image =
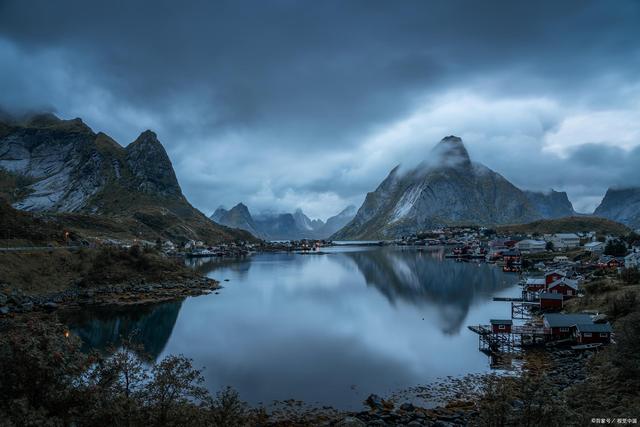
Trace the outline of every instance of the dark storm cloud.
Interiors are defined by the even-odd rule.
[[[0,1],[0,106],[16,109],[53,108],[65,117],[82,116],[94,128],[108,132],[125,145],[147,126],[156,129],[171,155],[186,194],[204,211],[243,200],[259,208],[272,207],[287,209],[300,205],[323,217],[373,189],[395,162],[420,157],[441,135],[467,132],[478,157],[499,171],[503,162],[488,154],[496,150],[473,139],[480,134],[487,141],[521,141],[513,136],[521,132],[536,140],[537,151],[524,149],[542,162],[554,154],[542,151],[548,134],[558,133],[569,115],[604,109],[637,113],[640,64],[640,4],[634,1],[604,2],[462,2],[286,1],[174,2]],[[494,116],[495,127],[483,127],[481,133],[461,105],[457,114],[433,114],[436,102],[453,94],[489,100],[512,100],[537,122],[528,133],[518,129],[523,120]],[[413,135],[423,145],[394,142],[393,134],[380,146],[380,135],[417,113],[422,110],[430,128],[443,130],[437,137],[429,132]],[[572,186],[551,170],[540,186]],[[553,106],[528,110],[530,99],[546,99]],[[564,166],[571,159],[558,155],[563,139],[558,136],[554,161]],[[612,135],[608,141],[575,141],[571,144],[595,143],[610,147],[619,135]],[[635,145],[627,140],[626,150]]]

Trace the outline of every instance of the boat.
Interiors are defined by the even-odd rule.
[[[587,344],[584,344],[572,346],[571,347],[572,350],[586,350],[595,349],[600,347],[604,344],[600,343],[591,343]]]

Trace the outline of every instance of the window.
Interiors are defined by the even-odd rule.
[[[604,338],[608,337],[608,334],[606,333],[600,333],[600,337],[604,337]]]
[[[583,332],[583,337],[592,337],[592,333],[585,332],[584,334]]]
[[[499,324],[499,329],[504,329],[507,327],[503,324],[501,324],[500,326]]]
[[[567,293],[567,295],[572,295],[572,290],[568,290]]]
[[[569,328],[567,327],[561,327],[560,330],[560,332],[569,332]]]

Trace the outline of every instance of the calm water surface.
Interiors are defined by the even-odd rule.
[[[358,408],[369,393],[385,394],[447,376],[489,371],[489,360],[477,350],[477,337],[465,328],[470,324],[486,323],[490,318],[510,317],[509,304],[491,301],[493,296],[517,295],[517,276],[503,273],[492,265],[457,262],[443,258],[444,250],[436,248],[350,247],[327,248],[324,254],[261,254],[239,260],[191,259],[194,268],[218,280],[230,279],[219,293],[154,306],[86,312],[74,319],[74,330],[82,336],[88,346],[102,348],[136,328],[149,353],[157,359],[169,354],[183,354],[193,359],[196,367],[203,367],[208,387],[213,392],[229,384],[237,389],[242,398],[254,404],[292,398],[343,408]]]

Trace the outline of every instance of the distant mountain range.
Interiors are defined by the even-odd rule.
[[[343,240],[393,238],[440,226],[470,224],[492,226],[503,224],[527,223],[537,219],[570,216],[576,214],[566,194],[561,192],[539,193],[520,190],[501,175],[481,164],[472,162],[461,138],[449,136],[440,141],[431,152],[428,158],[415,168],[407,171],[401,171],[399,167],[394,168],[374,192],[368,193],[363,204],[352,221],[331,238]]]
[[[131,235],[147,238],[168,238],[176,240],[196,239],[211,242],[253,238],[246,232],[216,225],[192,206],[183,195],[167,153],[153,132],[147,130],[125,148],[103,133],[95,133],[79,119],[62,120],[51,114],[41,114],[19,119],[4,117],[0,120],[0,192],[18,209],[36,212],[94,215],[93,219],[83,217],[84,223],[91,227],[109,218],[109,227],[121,227]]]
[[[300,208],[293,213],[281,213],[265,212],[252,216],[247,207],[243,203],[239,203],[230,210],[220,207],[209,218],[219,224],[248,231],[255,236],[263,239],[278,240],[321,239],[327,238],[336,232],[353,219],[357,209],[353,206],[349,206],[336,215],[327,219],[326,223],[319,219],[309,219]]]

